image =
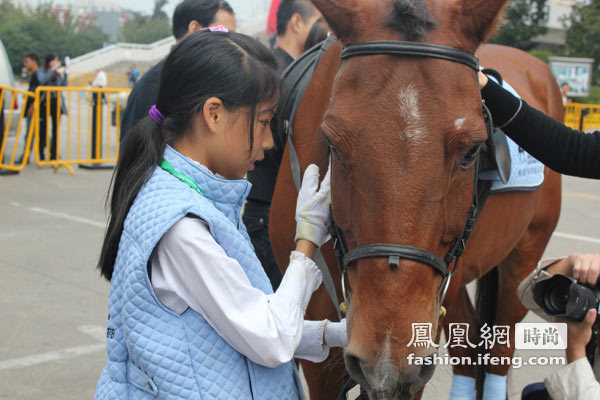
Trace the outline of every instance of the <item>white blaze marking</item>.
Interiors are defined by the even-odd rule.
[[[455,127],[457,130],[461,128],[464,124],[467,118],[463,117],[458,119],[455,122]]]
[[[406,139],[412,139],[418,137],[422,131],[421,122],[421,114],[418,105],[418,92],[412,83],[400,90],[399,97],[400,114],[406,124],[406,128],[404,135]]]

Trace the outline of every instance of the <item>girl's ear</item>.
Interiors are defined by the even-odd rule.
[[[221,100],[215,97],[212,97],[207,100],[204,105],[202,110],[204,121],[208,128],[211,133],[216,133],[218,129],[224,118],[224,106]]]

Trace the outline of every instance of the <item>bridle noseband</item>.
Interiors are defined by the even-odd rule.
[[[472,203],[467,216],[464,230],[455,240],[443,260],[429,251],[410,246],[398,244],[373,244],[363,245],[348,251],[341,229],[335,224],[332,209],[330,211],[330,230],[342,276],[342,288],[345,301],[348,307],[345,279],[347,269],[352,262],[367,258],[388,258],[389,268],[396,269],[399,265],[401,259],[407,259],[431,266],[437,272],[443,277],[438,293],[438,308],[440,308],[444,300],[451,278],[458,268],[459,259],[464,251],[466,243],[470,237],[480,211],[478,188],[478,167],[476,163],[475,167]],[[440,59],[463,64],[478,72],[479,68],[479,60],[474,54],[464,50],[419,42],[389,41],[372,41],[347,45],[340,54],[343,60],[358,56],[381,55],[424,57]],[[454,261],[454,269],[450,271],[450,265]]]

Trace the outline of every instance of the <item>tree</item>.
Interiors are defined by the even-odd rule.
[[[596,84],[600,84],[600,1],[593,1],[586,5],[574,5],[572,13],[565,21],[568,26],[565,47],[565,52],[567,56],[574,57],[587,57],[595,59],[594,68],[593,80]]]
[[[125,23],[121,29],[119,36],[121,41],[132,43],[148,44],[165,38],[170,36],[172,32],[167,15],[162,9],[168,2],[168,0],[155,0],[153,13],[151,17],[148,17],[138,14],[131,20]]]
[[[131,43],[148,44],[168,37],[172,34],[170,25],[167,19],[152,20],[151,18],[139,15],[136,15],[134,19],[127,22],[122,26],[119,37],[121,41]]]
[[[153,20],[168,19],[168,18],[167,14],[163,11],[164,6],[168,3],[168,0],[155,0],[154,10],[153,13],[152,18]]]
[[[19,73],[23,64],[24,55],[30,52],[36,53],[41,59],[49,52],[55,53],[62,57],[66,56],[75,57],[101,48],[107,37],[100,29],[94,26],[91,19],[78,17],[69,10],[57,13],[51,3],[43,3],[34,8],[18,8],[9,0],[3,0],[0,4],[0,37],[4,44],[14,72]]]
[[[546,16],[545,5],[547,0],[514,0],[509,3],[506,12],[505,20],[497,34],[490,40],[494,43],[515,47],[527,51],[535,47],[532,39],[547,32],[547,28],[544,25],[544,20]]]

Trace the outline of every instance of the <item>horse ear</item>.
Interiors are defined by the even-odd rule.
[[[312,2],[321,13],[328,24],[332,29],[336,36],[342,43],[347,44],[357,40],[357,36],[361,29],[358,25],[364,26],[370,15],[367,11],[364,3],[368,3],[373,0],[360,1],[362,0],[312,0]]]
[[[462,30],[467,40],[473,44],[474,49],[491,37],[495,32],[502,18],[503,12],[509,0],[460,0],[461,4],[461,9],[462,19],[461,24]]]

